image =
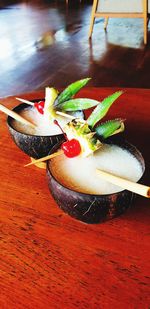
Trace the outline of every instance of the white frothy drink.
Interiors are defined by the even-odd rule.
[[[112,174],[122,177],[131,181],[137,182],[141,178],[142,174],[142,167],[138,160],[128,151],[118,146],[114,145],[107,145],[105,144],[97,151],[92,155],[88,156],[90,157],[83,158],[79,156],[72,158],[68,158],[64,155],[59,156],[52,159],[49,162],[50,169],[53,175],[57,180],[58,182],[72,190],[84,193],[95,194],[101,195],[102,194],[109,194],[117,192],[124,190],[123,189],[104,180],[103,180],[97,175],[96,170],[97,168]]]
[[[33,135],[48,136],[53,135],[62,134],[61,130],[60,129],[57,125],[54,124],[53,120],[49,121],[48,117],[44,117],[44,115],[40,114],[35,107],[28,107],[20,111],[19,115],[26,119],[32,123],[33,123],[37,126],[36,127],[35,129],[30,127],[30,126],[23,124],[15,120],[12,121],[12,125],[14,129],[22,133]],[[57,120],[62,128],[66,125],[65,124],[69,122],[68,118],[57,115]]]

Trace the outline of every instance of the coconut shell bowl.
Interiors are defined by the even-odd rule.
[[[13,122],[14,120],[9,116],[8,115],[7,122],[8,128],[11,136],[16,145],[26,154],[32,158],[37,159],[38,159],[47,155],[53,147],[56,144],[60,141],[64,139],[64,135],[60,133],[60,134],[48,136],[32,135],[33,134],[22,133],[17,130],[13,127]],[[12,110],[18,113],[27,108],[29,109],[29,105],[25,103],[22,103],[18,105]],[[83,111],[79,112],[81,111],[77,112],[76,111],[76,115],[78,112],[78,116],[82,118],[84,117]]]
[[[47,176],[49,189],[53,197],[60,208],[66,213],[72,217],[83,222],[90,224],[94,224],[103,222],[119,216],[125,213],[130,207],[135,196],[135,194],[127,190],[123,190],[119,192],[110,194],[103,195],[99,195],[83,193],[72,190],[66,187],[56,180],[54,176],[51,171],[52,164],[52,160],[47,161]],[[140,164],[142,169],[142,173],[144,173],[145,167],[144,159],[141,154],[136,147],[125,141],[113,141],[113,143],[120,146],[128,151],[137,159]],[[55,145],[51,153],[52,153],[58,150],[61,144],[61,142]],[[109,143],[112,143],[110,140]]]

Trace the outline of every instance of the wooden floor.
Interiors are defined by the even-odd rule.
[[[92,0],[84,0],[80,1],[69,0],[68,7],[65,0],[49,1],[42,1],[9,1],[0,1],[0,97],[33,90],[38,89],[42,89],[46,86],[50,85],[58,87],[64,87],[69,83],[83,77],[91,76],[92,79],[89,85],[100,86],[135,87],[150,88],[150,34],[148,45],[145,47],[143,43],[143,22],[139,19],[110,19],[107,32],[103,31],[103,19],[97,19],[94,28],[93,36],[91,43],[88,39],[88,34],[92,4]]]

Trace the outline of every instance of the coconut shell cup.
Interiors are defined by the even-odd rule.
[[[48,136],[30,135],[31,134],[22,133],[13,128],[12,121],[13,119],[9,116],[8,115],[7,122],[8,128],[11,136],[16,145],[25,153],[31,157],[35,159],[38,159],[47,155],[48,155],[49,151],[53,148],[53,146],[59,142],[64,140],[64,138],[63,134],[60,134]],[[29,104],[21,103],[12,110],[18,113],[22,110],[26,108],[29,108]],[[78,117],[83,118],[84,118],[84,113],[81,111],[79,111],[74,114],[78,113]]]
[[[66,213],[72,217],[83,222],[90,224],[95,224],[103,222],[119,216],[126,212],[130,207],[134,197],[135,197],[135,194],[127,190],[124,190],[116,193],[103,195],[97,195],[77,192],[69,189],[58,182],[52,174],[48,162],[47,163],[47,176],[49,189],[56,202],[61,209]],[[126,141],[113,139],[111,139],[107,142],[120,146],[124,149],[128,150],[130,153],[134,155],[136,159],[141,163],[142,171],[144,174],[145,166],[144,160],[141,154],[136,147]],[[54,147],[51,153],[56,151],[60,146],[62,142],[60,142]]]

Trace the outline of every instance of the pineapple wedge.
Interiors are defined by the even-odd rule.
[[[45,98],[44,113],[44,117],[49,120],[55,119],[56,117],[56,111],[54,109],[54,105],[53,105],[55,100],[57,97],[59,92],[54,88],[46,87],[45,92]]]
[[[65,125],[64,130],[64,131],[66,134],[68,139],[70,140],[74,138],[78,140],[81,146],[81,155],[82,157],[86,157],[90,155],[102,146],[102,143],[97,139],[95,135],[96,133],[91,131],[86,121],[85,121],[81,119],[73,119],[72,121]]]

